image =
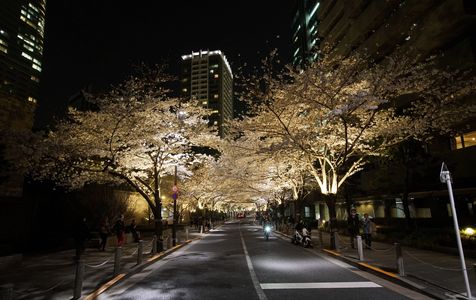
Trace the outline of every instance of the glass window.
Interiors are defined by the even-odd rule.
[[[463,133],[465,134],[455,136],[454,141],[456,148],[457,149],[468,148],[466,147],[476,146],[476,131],[471,131],[473,132]]]

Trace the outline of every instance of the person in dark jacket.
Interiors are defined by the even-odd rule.
[[[120,247],[125,243],[125,230],[124,215],[121,215],[117,220],[115,223],[113,228],[117,238],[117,246]]]
[[[348,230],[350,237],[351,248],[355,248],[354,241],[357,235],[359,235],[360,231],[360,222],[359,215],[357,214],[355,209],[351,209],[351,213],[348,218],[347,220]]]
[[[85,246],[87,239],[89,239],[90,232],[86,222],[86,218],[84,217],[78,219],[75,224],[73,230],[74,239],[75,243],[75,259],[78,260],[80,259],[85,250]]]

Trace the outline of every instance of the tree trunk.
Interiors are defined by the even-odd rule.
[[[163,234],[162,213],[162,205],[160,197],[157,193],[154,197],[155,203],[154,217],[155,227],[155,234],[157,237],[157,251],[163,251]]]
[[[325,202],[328,208],[329,212],[329,219],[330,239],[330,243],[331,249],[336,249],[336,236],[337,228],[336,207],[336,201],[337,195],[335,194],[327,194],[329,195],[324,195]]]
[[[406,229],[409,230],[413,228],[413,225],[412,220],[410,215],[409,202],[410,176],[410,172],[408,167],[406,167],[405,170],[404,191],[402,197],[402,203],[405,216],[406,224]]]

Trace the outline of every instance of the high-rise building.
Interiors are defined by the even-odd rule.
[[[0,13],[0,128],[6,129],[10,128],[31,129],[33,121],[33,115],[39,95],[39,85],[42,62],[46,0],[6,0],[2,2]]]
[[[297,3],[296,12],[292,24],[292,51],[293,55],[292,60],[294,66],[299,67],[304,67],[316,59],[318,54],[314,51],[319,44],[318,29],[319,22],[317,17],[320,4],[320,2],[315,0],[298,0]]]
[[[433,56],[437,59],[438,65],[446,70],[466,70],[474,72],[476,64],[476,1],[456,0],[423,1],[387,0],[360,0],[356,1],[336,0],[321,0],[317,15],[319,25],[318,32],[322,49],[326,49],[325,54],[337,57],[346,57],[355,52],[367,54],[373,61],[378,62],[398,50],[409,56],[424,60]],[[359,186],[355,182],[348,186],[354,186],[355,190],[362,189],[359,194],[351,195],[358,210],[374,214],[375,218],[385,219],[387,224],[392,219],[395,225],[404,218],[404,202],[408,203],[409,215],[423,226],[437,226],[450,224],[451,218],[446,187],[431,176],[438,176],[442,161],[448,164],[455,183],[453,192],[458,204],[458,216],[465,222],[471,223],[476,215],[476,177],[474,171],[476,152],[476,116],[469,120],[461,120],[460,126],[455,126],[453,136],[435,136],[431,143],[416,146],[411,144],[403,146],[401,155],[403,162],[384,174],[377,168],[368,168],[356,176],[360,176]],[[462,108],[468,103],[476,103],[475,95],[459,99]],[[345,215],[345,206],[341,205],[337,214]],[[425,154],[418,154],[420,150]]]
[[[227,132],[226,121],[233,119],[233,75],[229,64],[225,56],[220,50],[215,51],[206,51],[192,52],[192,54],[182,56],[182,71],[180,83],[181,95],[183,97],[198,101],[204,107],[214,111],[209,120],[210,124],[218,126],[220,137],[224,137]]]

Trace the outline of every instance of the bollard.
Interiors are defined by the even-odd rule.
[[[77,299],[81,298],[82,294],[83,279],[84,275],[85,264],[83,259],[79,259],[77,263],[76,268],[75,280],[74,285],[74,290],[73,299]]]
[[[121,265],[120,262],[122,255],[122,247],[117,247],[115,251],[114,262],[114,271],[113,275],[115,276],[119,274],[120,272]]]
[[[363,247],[362,238],[360,235],[357,235],[356,238],[357,242],[357,246],[359,259],[360,261],[364,261]]]
[[[138,244],[137,261],[137,265],[138,265],[142,264],[143,258],[143,241],[141,240],[139,240]]]
[[[189,229],[187,226],[186,230],[185,234],[186,232],[186,239],[188,242],[189,238]]]
[[[5,284],[0,286],[0,300],[12,300],[13,298],[13,284]]]
[[[152,253],[150,254],[155,255],[157,252],[157,236],[155,235],[153,236],[152,247],[151,251]]]
[[[396,253],[396,266],[399,276],[405,276],[403,260],[401,245],[400,243],[395,243]]]
[[[339,243],[340,237],[338,236],[338,232],[336,231],[334,231],[334,241],[333,241],[335,248],[335,250],[339,251],[340,247]],[[332,244],[331,245],[331,250],[332,248]],[[332,242],[332,240],[330,241]]]
[[[321,248],[323,248],[324,247],[323,236],[322,230],[318,230],[319,243]]]
[[[200,228],[200,234],[203,234],[203,225],[201,225]]]

